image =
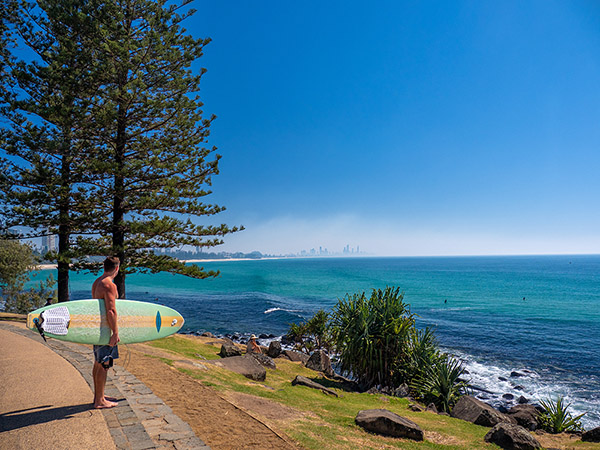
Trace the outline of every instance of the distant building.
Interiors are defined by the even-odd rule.
[[[49,234],[47,235],[42,236],[42,251],[45,252],[56,251],[56,235]]]

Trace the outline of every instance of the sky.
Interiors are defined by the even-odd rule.
[[[222,158],[210,200],[227,207],[227,212],[200,222],[246,226],[246,231],[227,236],[219,251],[259,251],[272,254],[293,253],[321,246],[340,253],[347,244],[373,256],[600,253],[600,4],[593,1],[440,1],[316,2],[247,1],[213,2],[195,0],[196,14],[183,23],[191,35],[213,39],[194,67],[208,69],[200,85],[205,114],[216,114],[208,144],[217,146]]]

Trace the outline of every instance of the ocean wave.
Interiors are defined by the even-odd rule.
[[[283,308],[276,307],[272,308],[271,308],[264,311],[264,314],[269,314],[273,312],[280,311],[288,312],[293,313],[297,313],[301,311],[299,310],[287,309]]]

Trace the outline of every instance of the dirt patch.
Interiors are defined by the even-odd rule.
[[[440,433],[432,431],[425,431],[424,434],[426,440],[436,444],[445,445],[453,445],[458,446],[465,445],[465,443],[457,438],[452,436],[444,435]]]
[[[190,425],[196,434],[214,450],[224,449],[261,449],[286,450],[299,448],[286,436],[274,431],[265,424],[230,403],[212,389],[203,385],[198,381],[174,368],[145,355],[149,346],[136,346],[135,350],[130,347],[131,356],[126,369],[144,383],[171,408],[179,417]],[[158,356],[156,351],[154,356]]]
[[[276,402],[253,395],[235,392],[228,392],[224,397],[238,407],[249,412],[254,415],[258,415],[270,421],[288,421],[302,418],[304,415],[301,411],[282,405]]]

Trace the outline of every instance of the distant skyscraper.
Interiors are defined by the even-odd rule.
[[[57,250],[56,249],[56,236],[54,235],[48,234],[50,235],[46,235],[42,236],[42,250],[46,252],[53,251]]]

